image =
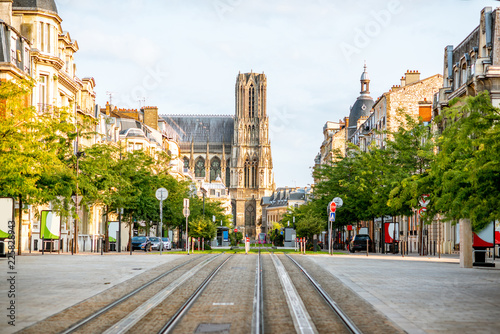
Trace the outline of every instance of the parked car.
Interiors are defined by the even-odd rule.
[[[132,250],[136,250],[136,249],[140,250],[141,249],[141,245],[147,241],[147,237],[143,236],[137,236],[132,238]]]
[[[368,241],[368,246],[371,247],[372,242],[368,234],[359,234],[354,236],[350,243],[349,248],[350,252],[353,253],[357,250],[362,251],[366,251],[367,249],[367,239]]]
[[[170,240],[168,239],[170,238],[164,237],[162,238],[163,244],[163,249],[170,250],[172,249]]]
[[[159,250],[161,240],[157,237],[147,237],[145,242],[141,244],[141,249],[146,251],[151,250]],[[146,249],[147,245],[148,247],[148,242],[150,245],[150,249]]]

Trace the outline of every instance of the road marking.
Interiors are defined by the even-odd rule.
[[[214,303],[211,305],[216,306],[232,306],[235,304],[233,303]]]
[[[306,309],[304,304],[296,290],[285,268],[277,256],[271,253],[271,258],[277,271],[281,284],[283,288],[294,324],[297,333],[306,334],[312,333],[317,334],[317,330],[312,322],[311,318]]]

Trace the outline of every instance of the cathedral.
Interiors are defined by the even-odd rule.
[[[261,232],[262,216],[261,198],[272,195],[275,188],[269,131],[269,121],[266,102],[267,80],[265,74],[249,73],[238,73],[235,88],[235,115],[161,115],[162,119],[179,135],[180,153],[184,163],[184,169],[190,172],[193,176],[195,181],[211,182],[221,180],[228,190],[231,202],[234,226],[253,239]]]

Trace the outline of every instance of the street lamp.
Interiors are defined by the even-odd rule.
[[[76,157],[76,183],[75,204],[75,208],[76,218],[74,221],[74,234],[72,251],[72,255],[78,252],[77,241],[78,243],[78,229],[79,213],[78,206],[79,208],[79,203],[81,199],[78,198],[79,186],[78,180],[79,174],[79,158],[81,157],[85,157],[85,152],[81,151],[76,151],[75,155]],[[78,149],[78,139],[77,141],[77,145],[76,149]]]

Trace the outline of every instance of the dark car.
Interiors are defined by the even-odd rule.
[[[372,242],[369,236],[370,235],[363,234],[359,234],[354,236],[350,243],[349,248],[350,252],[353,253],[357,250],[360,251],[366,251],[367,249],[367,240],[368,242],[368,246],[370,247]]]
[[[136,250],[136,249],[140,250],[141,249],[141,245],[147,241],[147,237],[143,236],[137,236],[132,238],[132,250]]]

